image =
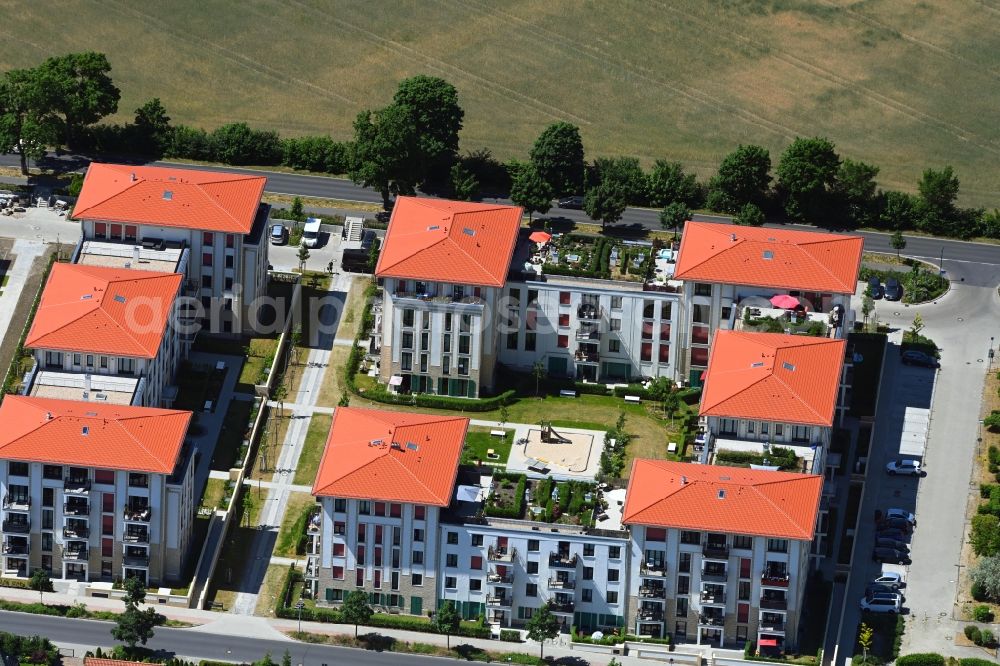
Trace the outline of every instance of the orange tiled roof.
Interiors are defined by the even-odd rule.
[[[250,233],[258,209],[267,177],[189,169],[93,163],[89,167],[73,214],[74,218],[134,223],[242,234]]]
[[[636,459],[633,463],[623,514],[623,523],[690,530],[732,533],[807,541],[813,538],[823,482],[822,476],[648,459]]]
[[[352,408],[337,408],[313,490],[314,495],[390,501],[441,506],[446,506],[450,503],[469,420],[464,418]]]
[[[680,280],[749,285],[772,288],[850,294],[855,293],[863,248],[863,239],[858,236],[689,221],[685,225],[674,276]]]
[[[38,308],[25,342],[25,347],[147,358],[156,358],[182,278],[181,274],[55,263],[42,294]]]
[[[376,276],[497,287],[502,287],[505,282],[520,226],[522,209],[518,207],[411,197],[397,197],[376,270]]]
[[[173,471],[183,444],[192,413],[185,411],[8,395],[0,406],[0,422],[3,426],[0,436],[0,459],[167,474]]]
[[[714,337],[701,400],[700,415],[763,420],[812,425],[831,426],[836,405],[846,344],[845,340],[781,334],[728,331],[718,331]]]

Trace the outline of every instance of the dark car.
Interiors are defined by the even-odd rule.
[[[875,547],[894,549],[903,552],[908,552],[908,546],[903,541],[879,535],[876,539]]]
[[[884,293],[885,299],[889,301],[898,301],[902,299],[903,293],[903,288],[896,278],[888,278],[885,284]]]
[[[892,548],[874,547],[872,555],[872,559],[877,562],[908,565],[912,563],[909,556],[906,552],[897,550]]]
[[[913,527],[910,522],[902,518],[888,518],[880,522],[877,527],[879,531],[889,530],[889,529],[902,531],[905,534],[911,534]]]
[[[904,541],[908,535],[903,530],[897,529],[887,529],[880,529],[876,534],[876,539],[890,539],[898,541]]]
[[[584,206],[584,197],[580,196],[572,196],[570,197],[565,197],[558,200],[558,208],[582,210]]]
[[[375,214],[375,218],[377,222],[384,223],[388,223],[391,218],[391,211],[381,211]]]
[[[879,278],[876,276],[871,276],[868,281],[868,290],[872,299],[881,299],[884,294],[884,290]]]
[[[869,599],[879,594],[899,594],[902,601],[906,598],[899,592],[898,587],[894,587],[890,585],[872,582],[868,584],[865,594]]]
[[[913,365],[931,368],[938,368],[940,364],[938,360],[932,356],[923,352],[916,350],[908,350],[902,353],[901,359],[904,365]]]

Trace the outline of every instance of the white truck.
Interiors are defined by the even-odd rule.
[[[306,247],[315,248],[319,243],[321,231],[321,220],[318,218],[313,218],[309,217],[306,221],[303,228],[302,242]]]

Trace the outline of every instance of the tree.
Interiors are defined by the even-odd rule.
[[[783,196],[785,212],[793,219],[818,224],[825,222],[829,212],[832,191],[836,184],[841,162],[832,142],[821,137],[807,138],[798,137],[784,150],[776,170],[778,191]]]
[[[282,150],[280,139],[276,132],[268,130],[253,130],[246,122],[224,124],[216,129],[209,135],[209,143],[213,159],[230,165],[263,164],[277,164],[281,162]]]
[[[113,638],[125,644],[128,650],[133,651],[137,643],[144,645],[154,634],[154,628],[165,623],[166,618],[158,613],[152,607],[141,610],[137,607],[144,602],[146,594],[144,581],[136,577],[130,576],[123,581],[125,612],[116,617],[115,624],[111,631]]]
[[[878,224],[880,228],[895,230],[907,230],[916,228],[919,220],[919,202],[917,198],[907,193],[892,191],[883,193],[881,210],[878,216]]]
[[[533,363],[532,370],[532,375],[535,379],[536,385],[535,395],[538,396],[539,392],[539,387],[540,381],[546,376],[545,365],[540,361]]]
[[[279,409],[279,418],[283,417],[283,408],[284,402],[287,397],[287,386],[282,382],[275,387],[272,393],[273,399],[278,403]]]
[[[532,640],[538,641],[540,645],[540,657],[543,657],[544,647],[544,641],[548,639],[553,639],[558,636],[560,628],[560,624],[557,618],[551,611],[548,603],[537,609],[537,610],[526,623],[527,637]]]
[[[469,171],[460,163],[456,163],[451,168],[451,180],[453,192],[456,199],[470,201],[474,199],[478,193],[480,188],[479,182],[473,174]]]
[[[963,230],[958,228],[958,211],[955,204],[959,189],[959,181],[953,172],[952,167],[948,166],[939,171],[928,169],[924,171],[918,186],[920,197],[918,207],[918,227],[923,231],[934,234],[963,236]]]
[[[500,422],[505,425],[508,421],[510,416],[509,408],[507,404],[502,404],[500,408]]]
[[[667,412],[667,406],[668,396],[672,395],[673,391],[672,381],[663,375],[654,379],[647,388],[647,391],[652,398],[660,402],[665,416]]]
[[[290,214],[294,220],[301,222],[304,221],[305,217],[303,203],[301,197],[295,196],[290,208]]]
[[[584,210],[591,219],[601,222],[602,230],[606,224],[618,222],[627,207],[627,201],[623,191],[619,189],[614,182],[605,182],[588,190],[584,199]]]
[[[248,487],[244,492],[241,500],[242,520],[246,527],[251,527],[251,519],[255,504],[252,494]]]
[[[709,187],[708,207],[714,210],[733,213],[738,211],[747,203],[754,203],[761,207],[766,200],[771,180],[770,171],[772,167],[769,152],[764,148],[753,145],[740,145],[736,150],[726,156],[722,161],[716,176],[711,179]]]
[[[286,649],[282,657],[281,666],[292,666],[292,659],[289,651]]]
[[[914,337],[919,336],[925,325],[923,321],[922,317],[918,311],[914,316],[913,322],[910,329],[910,332]]]
[[[137,149],[144,154],[159,157],[165,153],[170,143],[171,135],[170,117],[166,113],[166,111],[159,98],[153,98],[135,110],[134,130],[136,137]]]
[[[299,348],[301,344],[303,332],[301,324],[297,324],[292,329],[290,342],[293,359],[293,363],[297,364],[298,360]]]
[[[338,407],[348,407],[350,404],[350,395],[345,392],[341,396],[338,402]]]
[[[870,292],[870,288],[866,288],[865,292],[862,298],[862,303],[861,307],[863,316],[863,322],[866,326],[869,317],[874,308],[874,300]]]
[[[977,564],[973,565],[970,569],[970,577],[973,584],[981,589],[985,598],[996,601],[1000,601],[1000,555],[982,557]]]
[[[28,175],[28,159],[37,160],[44,156],[47,146],[58,142],[62,122],[55,113],[53,97],[56,93],[51,75],[37,70],[20,69],[7,72],[0,84],[0,151],[6,153],[15,152],[19,154],[22,174]]]
[[[676,240],[678,228],[682,226],[691,217],[691,213],[687,206],[682,202],[676,201],[666,205],[659,215],[659,219],[661,226],[665,229],[672,229],[674,233],[674,240]]]
[[[355,639],[358,635],[358,625],[368,622],[373,612],[371,608],[368,604],[367,597],[363,591],[359,590],[354,590],[345,597],[341,610],[341,616],[344,622],[355,625]]]
[[[866,664],[867,662],[867,655],[872,646],[874,633],[872,628],[865,623],[860,624],[858,636],[858,642],[863,651],[863,658]]]
[[[349,174],[353,182],[376,189],[381,193],[384,206],[388,211],[391,205],[390,195],[413,194],[417,185],[423,181],[422,158],[414,114],[407,106],[391,105],[376,111],[367,110],[360,113],[354,123],[354,154]]]
[[[553,197],[552,189],[533,166],[527,164],[524,168],[520,169],[512,181],[510,192],[510,197],[513,202],[528,211],[530,221],[534,212],[545,214],[551,207],[551,201]]]
[[[51,590],[52,587],[50,578],[48,572],[43,568],[37,568],[32,574],[29,581],[30,589],[38,591],[40,596],[40,603],[43,603],[43,592]]]
[[[446,601],[440,609],[435,613],[433,620],[434,627],[437,632],[446,634],[446,647],[450,651],[450,635],[458,630],[461,620],[461,616],[451,601]]]
[[[614,183],[615,188],[620,191],[628,204],[639,205],[645,204],[647,200],[647,177],[643,172],[638,159],[633,157],[621,157],[617,158],[599,158],[595,161],[592,171],[592,178],[588,179],[588,187],[603,183]]]
[[[833,192],[850,228],[871,226],[878,216],[878,202],[876,178],[880,168],[861,162],[845,159],[839,168],[833,188]]]
[[[648,201],[651,206],[664,207],[672,203],[678,202],[690,207],[696,207],[701,203],[703,194],[694,174],[685,174],[682,167],[681,163],[657,159],[647,180]]]
[[[584,150],[578,126],[561,121],[549,125],[536,140],[530,153],[531,161],[541,178],[549,184],[555,196],[563,196],[579,192],[583,184],[584,168]]]
[[[899,258],[901,250],[905,248],[907,244],[906,240],[901,231],[897,229],[891,236],[890,241],[891,247],[897,251],[897,258]]]
[[[299,266],[300,271],[305,271],[306,264],[311,255],[309,250],[304,242],[301,242],[298,250],[297,255]]]
[[[441,78],[424,75],[418,75],[401,81],[393,98],[394,104],[409,109],[418,138],[417,143],[420,164],[419,169],[424,177],[437,177],[445,175],[456,160],[459,143],[459,133],[463,126],[464,112],[458,103],[458,93],[454,86]]]
[[[977,514],[972,517],[971,526],[970,542],[976,555],[981,557],[997,555],[1000,551],[1000,518],[991,514]]]
[[[755,203],[747,203],[741,208],[739,212],[733,220],[735,224],[743,226],[750,226],[759,227],[763,225],[765,221],[765,217],[763,212]]]
[[[62,115],[65,144],[72,147],[82,128],[117,112],[120,92],[109,76],[111,65],[103,53],[91,52],[74,53],[48,58],[38,69],[47,77],[55,92],[52,109]]]

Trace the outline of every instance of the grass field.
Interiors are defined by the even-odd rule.
[[[129,3],[113,1],[74,4],[70,22],[61,3],[25,3],[6,17],[0,59],[2,68],[30,66],[55,53],[92,49],[107,52],[122,94],[120,121],[150,97],[161,97],[173,121],[212,127],[237,119],[290,134],[319,133],[347,139],[358,111],[387,103],[401,78],[420,73],[443,76],[457,86],[466,115],[462,148],[490,147],[500,157],[524,156],[543,126],[560,118],[580,125],[589,156],[620,154],[680,160],[704,175],[715,168],[720,157],[740,143],[755,142],[779,151],[796,135],[827,135],[844,154],[880,165],[882,186],[912,188],[924,167],[954,164],[968,202],[992,206],[998,193],[996,162],[1000,149],[995,129],[1000,119],[1000,9],[994,3],[965,1],[851,0],[666,0],[580,3],[569,0],[516,0],[500,5],[479,0],[342,3],[332,12],[319,0],[252,0],[233,12],[229,4],[182,0],[166,3]],[[53,25],[60,25],[59,40],[41,39]]]
[[[461,460],[462,464],[470,464],[477,460],[490,463],[506,464],[513,444],[514,430],[510,429],[504,429],[507,434],[504,439],[490,434],[491,428],[486,427],[470,426],[466,438]],[[498,457],[494,459],[489,458],[487,453],[492,449]]]
[[[312,485],[315,480],[321,458],[332,423],[332,416],[327,414],[312,414],[294,476],[294,484]]]

